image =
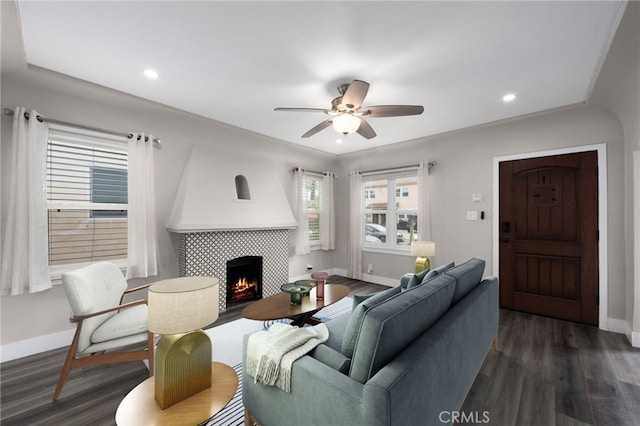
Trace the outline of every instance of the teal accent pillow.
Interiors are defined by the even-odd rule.
[[[359,304],[375,295],[376,293],[370,293],[372,294],[354,295],[353,296],[352,312],[356,309]]]
[[[442,274],[438,271],[439,270],[434,269],[432,270],[431,270],[425,275],[423,279],[420,283],[421,284],[425,283],[435,277]]]
[[[398,286],[376,293],[362,297],[360,303],[356,303],[356,299],[354,296],[354,305],[355,307],[347,324],[344,332],[341,350],[344,355],[350,358],[352,357],[356,341],[361,328],[364,315],[369,309],[382,303],[401,292],[401,288]]]
[[[443,265],[433,269],[436,271],[440,274],[443,274],[455,266],[455,262],[450,262],[450,263]]]
[[[424,278],[430,271],[431,270],[427,269],[417,274],[415,274],[410,278],[406,287],[406,289],[408,289],[418,285],[423,282]]]

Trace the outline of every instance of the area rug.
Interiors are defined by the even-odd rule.
[[[269,324],[264,322],[244,319],[234,321],[205,331],[212,339],[214,361],[219,361],[232,366],[238,375],[239,383],[233,398],[226,407],[207,422],[205,426],[244,426],[244,408],[242,398],[242,348],[244,335],[262,329]],[[343,314],[351,311],[353,300],[347,297],[319,311],[315,317],[325,322]]]

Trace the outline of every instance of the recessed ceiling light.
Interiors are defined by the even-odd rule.
[[[158,73],[155,71],[151,69],[148,69],[144,71],[144,74],[147,78],[152,79],[157,79],[158,77]]]
[[[339,144],[343,142],[343,139],[342,138],[338,138],[337,140],[336,138],[336,143]]]
[[[503,101],[506,102],[510,102],[516,99],[516,95],[512,93],[508,93],[510,94],[505,94],[502,98]]]

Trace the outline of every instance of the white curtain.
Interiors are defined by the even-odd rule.
[[[363,195],[362,184],[362,176],[360,171],[354,171],[349,174],[349,232],[347,257],[349,277],[356,279],[362,279],[362,254],[363,232],[364,227],[362,213],[363,213],[362,200]]]
[[[52,287],[48,264],[48,238],[46,186],[46,159],[48,132],[48,125],[37,120],[38,112],[31,110],[29,121],[24,117],[25,109],[19,106],[14,112],[13,127],[8,164],[12,165],[7,188],[9,192],[6,224],[2,238],[1,283],[1,291],[3,295],[16,295],[46,290]]]
[[[158,251],[155,202],[153,146],[153,136],[149,135],[146,142],[144,134],[133,134],[133,138],[129,141],[128,148],[128,253],[126,278],[143,278],[158,275]]]
[[[417,228],[418,240],[427,241],[432,241],[430,207],[429,184],[429,169],[428,162],[423,161],[419,164],[417,172],[418,190],[418,219]]]
[[[311,252],[308,228],[308,214],[304,196],[305,171],[299,168],[293,172],[293,185],[292,185],[294,193],[292,198],[294,203],[293,210],[297,223],[297,229],[295,233],[295,237],[294,250],[295,254],[308,254]]]
[[[322,250],[335,250],[335,215],[334,192],[334,180],[335,178],[333,173],[326,172],[324,174],[322,188],[321,219]]]

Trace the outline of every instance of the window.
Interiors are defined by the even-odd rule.
[[[365,189],[365,199],[374,199],[375,197],[375,190],[371,189]]]
[[[127,195],[128,188],[127,175],[127,170],[109,167],[90,167],[91,178],[90,183],[90,197],[92,203],[101,204],[105,203],[108,204],[128,204]],[[127,217],[127,210],[91,210],[91,216],[95,218],[100,217]]]
[[[403,187],[401,188],[396,188],[395,193],[396,193],[396,197],[408,197],[409,195],[409,188],[407,187]]]
[[[303,197],[307,209],[309,233],[309,242],[312,248],[318,248],[321,246],[323,238],[321,234],[321,228],[320,224],[322,219],[321,211],[322,189],[323,180],[322,177],[307,174],[304,179]]]
[[[364,196],[363,216],[364,231],[364,247],[384,249],[395,249],[406,250],[417,231],[417,209],[418,205],[417,188],[417,172],[414,170],[382,175],[363,176]],[[370,193],[376,193],[375,201],[371,201]]]
[[[126,140],[92,132],[85,132],[56,127],[50,128],[47,150],[47,183],[49,266],[69,265],[101,260],[118,260],[127,258],[127,144]]]

